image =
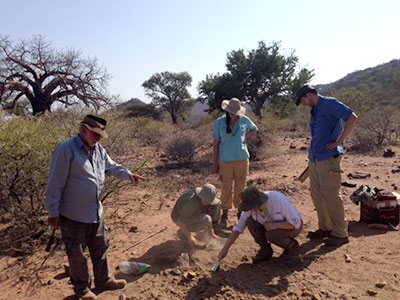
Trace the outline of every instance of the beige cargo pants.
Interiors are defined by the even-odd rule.
[[[240,201],[240,193],[245,189],[247,177],[249,173],[249,160],[242,160],[238,161],[229,162],[219,161],[219,171],[221,182],[221,206],[223,210],[227,210],[232,208],[232,200],[235,208],[238,208]],[[231,194],[233,189],[233,195]]]
[[[319,229],[326,231],[331,230],[334,237],[344,238],[348,236],[348,229],[345,214],[345,210],[343,201],[340,196],[341,174],[341,156],[335,158],[333,157],[320,161],[315,160],[309,162],[310,180],[310,186],[311,196],[318,215]]]

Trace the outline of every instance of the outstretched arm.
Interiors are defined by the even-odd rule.
[[[221,260],[226,256],[231,246],[236,240],[239,237],[240,233],[239,231],[232,231],[227,240],[224,246],[221,250],[218,256],[218,259]]]

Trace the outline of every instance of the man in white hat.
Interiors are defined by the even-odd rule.
[[[190,190],[182,195],[177,201],[171,213],[171,217],[180,229],[178,233],[179,236],[183,241],[188,243],[191,248],[205,249],[206,244],[196,239],[192,233],[195,232],[207,231],[210,237],[218,239],[221,237],[228,237],[229,233],[224,231],[219,225],[218,222],[221,216],[220,200],[216,196],[216,189],[214,185],[210,184],[205,184],[202,188],[198,187]]]
[[[96,288],[108,290],[123,288],[127,282],[122,279],[115,279],[111,272],[107,260],[107,254],[109,246],[108,236],[104,220],[103,207],[101,201],[101,194],[104,184],[105,177],[110,175],[123,180],[129,180],[136,184],[140,180],[145,180],[143,177],[133,174],[126,168],[114,162],[109,156],[103,147],[98,143],[102,137],[107,138],[106,128],[107,122],[102,118],[92,115],[87,115],[81,123],[78,135],[58,145],[52,154],[45,206],[48,212],[48,224],[56,229],[60,226],[68,257],[71,280],[77,298],[85,300],[94,300],[98,298],[91,290],[91,279],[86,257],[84,253],[86,247],[88,247],[92,261]]]

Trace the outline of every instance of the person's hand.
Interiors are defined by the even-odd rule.
[[[219,163],[214,163],[213,168],[213,173],[218,174],[219,172]]]
[[[192,234],[191,237],[189,240],[189,245],[193,250],[193,248],[200,249],[205,249],[207,245],[205,242],[198,241]]]
[[[264,224],[264,228],[268,231],[279,229],[279,226],[278,228],[277,223],[271,223],[267,222],[265,223]]]
[[[331,144],[326,145],[325,149],[328,151],[332,150],[336,148],[343,143],[339,141],[337,141]]]
[[[197,241],[195,237],[192,235],[190,235],[190,239],[188,239],[188,242],[191,249],[194,249],[196,246]]]
[[[48,225],[54,228],[54,229],[58,229],[59,227],[59,221],[60,221],[59,217],[48,217]]]
[[[130,174],[130,179],[132,183],[137,184],[138,184],[138,183],[140,180],[143,181],[147,180],[145,178],[140,176],[136,174],[132,174],[131,176]]]

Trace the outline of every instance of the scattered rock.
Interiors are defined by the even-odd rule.
[[[184,273],[183,276],[185,279],[189,280],[193,280],[197,275],[194,271],[188,271]]]
[[[356,184],[351,182],[345,181],[344,180],[341,184],[342,186],[349,187],[355,187],[358,185]]]
[[[299,150],[307,150],[307,147],[303,146],[299,148],[301,149]]]
[[[371,296],[375,296],[379,293],[377,291],[373,290],[367,290],[367,295]]]
[[[174,268],[176,269],[172,269],[170,272],[171,275],[176,276],[180,276],[182,275],[182,271],[178,268]]]
[[[386,149],[383,154],[383,157],[388,158],[393,157],[395,156],[395,152],[393,151],[389,148],[390,149]]]
[[[127,299],[126,295],[123,294],[119,296],[119,300],[127,300]]]
[[[138,230],[137,226],[132,226],[129,230],[129,232],[134,233],[136,233]]]
[[[246,256],[248,255],[244,255],[241,260],[243,262],[248,262],[251,260]]]
[[[295,149],[297,147],[295,145],[291,144],[290,147],[290,149]]]
[[[50,278],[46,284],[49,286],[54,284],[54,280],[51,279]]]
[[[356,172],[349,173],[347,176],[348,178],[353,179],[361,179],[370,178],[371,176],[371,174],[369,173],[360,172],[356,171]]]
[[[344,254],[345,262],[349,263],[353,262],[352,261],[351,257],[347,254]]]
[[[388,283],[386,281],[377,281],[375,284],[376,287],[378,288],[382,288]]]

